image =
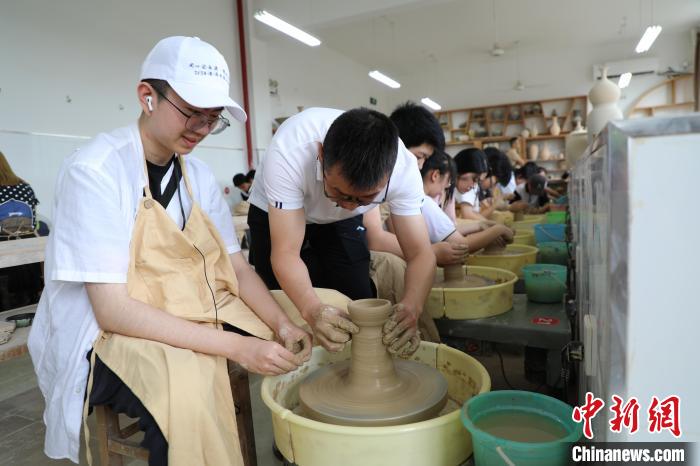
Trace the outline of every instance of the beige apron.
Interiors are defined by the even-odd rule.
[[[385,252],[370,251],[370,277],[374,283],[377,289],[377,297],[381,299],[387,299],[393,304],[400,302],[404,295],[405,287],[404,279],[405,279],[406,262],[399,257],[393,254]],[[440,343],[440,337],[436,325],[428,312],[422,312],[419,318],[418,327],[421,334],[421,340],[426,341]]]
[[[216,465],[242,465],[243,461],[238,440],[233,401],[227,372],[227,358],[203,354],[153,341],[104,332],[98,338],[94,347],[95,352],[130,388],[153,416],[169,444],[168,461],[170,466]],[[194,200],[182,157],[178,157],[192,206],[184,231],[179,228],[161,205],[152,198],[149,188],[145,188],[146,196],[141,200],[131,242],[127,285],[130,296],[181,318],[214,327],[215,317],[214,294],[218,311],[218,320],[231,324],[261,338],[272,339],[273,333],[239,298],[237,279],[224,244],[212,222]]]

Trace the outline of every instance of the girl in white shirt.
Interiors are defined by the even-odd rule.
[[[469,148],[459,152],[454,159],[457,171],[456,186],[458,192],[456,196],[456,202],[461,218],[485,221],[487,218],[480,213],[480,208],[478,191],[480,182],[485,179],[488,173],[488,166],[486,160],[486,156],[482,150],[475,148]]]

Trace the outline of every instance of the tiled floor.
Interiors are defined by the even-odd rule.
[[[37,386],[31,362],[27,355],[0,364],[0,466],[47,466],[68,465],[73,464],[66,460],[50,460],[43,453],[44,426],[42,420],[44,400]],[[260,398],[260,385],[263,377],[251,376],[251,390],[258,461],[258,466],[281,466],[280,462],[275,459],[271,451],[272,433],[270,414]],[[500,347],[508,380],[516,389],[533,389],[537,387],[524,379],[522,351],[516,348]],[[495,353],[488,356],[477,356],[492,377],[492,389],[509,389],[503,377],[498,357]],[[144,466],[145,462],[134,460],[126,464],[130,466]],[[88,423],[89,429],[94,432],[94,416],[90,416]],[[87,464],[84,454],[85,448],[81,448],[81,465]],[[92,451],[97,452],[93,437],[91,441]],[[98,464],[98,458],[93,463]]]

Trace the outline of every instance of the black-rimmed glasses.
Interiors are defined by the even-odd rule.
[[[325,165],[322,160],[323,189],[324,194],[327,198],[335,202],[347,202],[356,204],[359,206],[376,205],[383,204],[386,200],[388,196],[388,191],[391,178],[391,174],[388,178],[385,192],[384,197],[381,201],[368,200],[364,200],[357,197],[344,195],[330,195],[326,190],[326,184]]]
[[[219,116],[213,119],[209,119],[207,115],[199,112],[195,112],[191,114],[188,114],[182,110],[170,100],[162,93],[156,90],[157,94],[169,103],[184,116],[186,117],[185,127],[190,130],[195,132],[206,126],[209,126],[209,134],[218,134],[220,133],[230,126],[230,122],[225,117]]]

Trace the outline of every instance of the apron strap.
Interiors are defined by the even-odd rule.
[[[89,407],[90,397],[93,386],[94,373],[96,357],[96,352],[93,343],[93,348],[90,359],[90,368],[86,391],[86,397],[84,403],[82,416],[86,451],[86,457],[88,466],[92,466],[92,457],[89,443],[90,439],[90,435],[87,422]],[[101,330],[95,342],[102,337],[103,333]]]
[[[179,162],[181,168],[181,172],[184,179],[187,192],[189,196],[192,201],[194,200],[193,194],[190,183],[187,173],[184,160],[184,156],[177,154],[177,158]]]

